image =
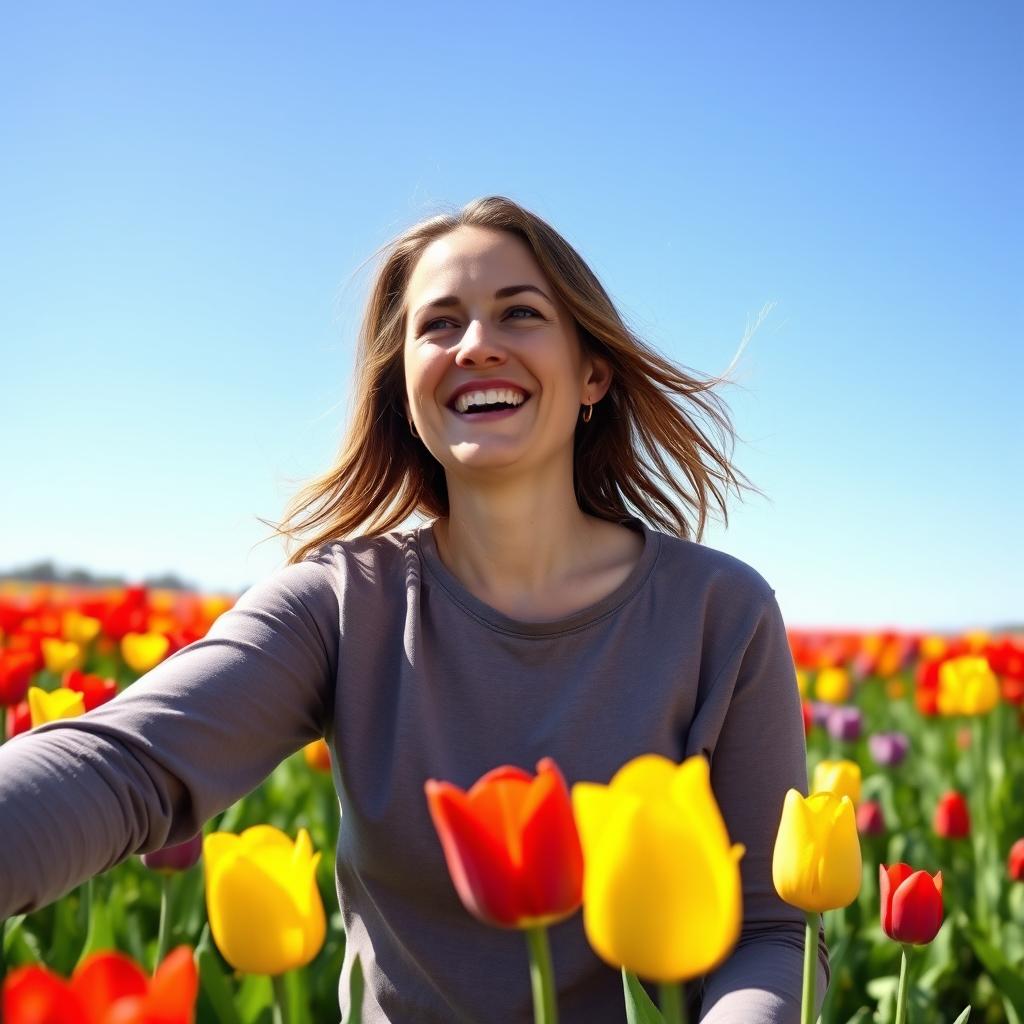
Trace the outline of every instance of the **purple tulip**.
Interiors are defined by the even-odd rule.
[[[813,724],[823,728],[826,727],[829,717],[836,705],[822,701],[810,701]]]
[[[203,837],[201,832],[188,840],[181,843],[164,847],[158,850],[142,854],[140,859],[147,868],[158,871],[173,872],[185,871],[195,865],[198,861],[202,852]]]
[[[835,706],[829,715],[827,721],[827,730],[834,739],[848,741],[855,741],[860,737],[862,729],[862,714],[858,708],[851,706]]]
[[[874,761],[881,766],[890,766],[897,765],[903,761],[909,751],[909,739],[905,733],[899,732],[873,733],[868,740],[870,753]]]

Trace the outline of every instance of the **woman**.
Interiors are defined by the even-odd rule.
[[[799,1015],[804,917],[773,892],[770,857],[786,790],[808,791],[802,718],[785,628],[772,588],[747,564],[698,543],[712,498],[725,513],[723,492],[740,477],[671,396],[729,426],[709,392],[630,334],[598,280],[570,245],[545,222],[506,198],[489,197],[415,226],[387,247],[362,328],[353,426],[334,468],[299,492],[277,533],[302,540],[286,566],[246,592],[203,639],[178,652],[113,701],[82,717],[42,726],[0,748],[0,917],[40,907],[127,856],[184,840],[263,780],[281,760],[321,734],[329,740],[343,819],[335,868],[348,945],[338,991],[344,1012],[355,954],[368,975],[363,1018],[368,1024],[529,1021],[531,998],[522,935],[480,925],[457,900],[423,796],[426,778],[446,779],[466,788],[498,763],[532,769],[543,756],[553,757],[568,781],[608,781],[620,765],[640,753],[658,752],[677,761],[703,751],[732,842],[743,843],[743,933],[730,959],[688,993],[708,1024],[797,1021]],[[623,1021],[621,978],[588,948],[579,914],[549,929],[562,1024]],[[818,1001],[829,982],[824,933],[819,936]],[[413,513],[429,521],[411,529],[397,529]]]

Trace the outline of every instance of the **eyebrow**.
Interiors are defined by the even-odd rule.
[[[553,305],[553,300],[538,287],[528,284],[520,284],[506,286],[497,290],[494,294],[494,299],[499,299],[525,292],[533,292],[540,295]],[[431,300],[419,307],[414,315],[414,317],[431,307],[446,307],[458,305],[461,301],[456,295],[448,295]]]

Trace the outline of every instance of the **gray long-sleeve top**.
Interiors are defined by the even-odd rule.
[[[772,885],[771,860],[785,793],[791,787],[807,794],[806,749],[792,657],[775,592],[753,568],[726,553],[655,530],[632,518],[624,524],[644,533],[644,552],[628,579],[602,600],[559,620],[536,623],[514,620],[477,599],[442,562],[430,525],[328,544],[250,588],[202,639],[175,653],[110,702],[78,718],[47,723],[0,746],[0,918],[41,907],[129,856],[188,839],[211,817],[257,787],[281,760],[323,734],[330,745],[342,820],[336,856],[336,884],[348,942],[339,984],[340,1010],[347,1011],[350,968],[357,953],[367,976],[363,1020],[369,1024],[526,1024],[533,1019],[525,940],[519,932],[484,926],[463,908],[452,885],[423,791],[426,778],[442,779],[466,788],[499,763],[534,771],[541,757],[553,757],[570,785],[581,780],[607,783],[621,764],[642,753],[657,752],[677,761],[702,751],[710,759],[712,784],[732,841],[742,843],[743,930],[733,954],[708,977],[687,987],[692,1007],[707,1024],[797,1024],[801,996],[804,914],[780,900]],[[621,977],[589,948],[579,912],[548,929],[562,1024],[618,1024],[625,1019]],[[816,998],[819,1008],[829,980],[828,951],[820,928]]]

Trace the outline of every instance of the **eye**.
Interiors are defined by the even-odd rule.
[[[510,317],[512,313],[521,312],[525,312],[531,316],[536,317],[541,316],[538,312],[530,307],[520,306],[509,308],[506,315]],[[426,333],[433,329],[435,324],[446,323],[450,324],[454,322],[446,318],[436,318],[436,319],[426,322],[421,329],[421,333]],[[517,316],[512,319],[519,319]]]
[[[426,332],[432,329],[432,325],[443,322],[448,323],[453,322],[445,318],[437,318],[437,319],[429,321],[423,325],[422,332]]]

